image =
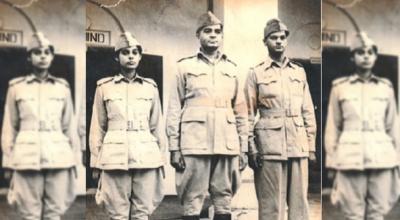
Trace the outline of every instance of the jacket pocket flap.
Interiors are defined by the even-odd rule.
[[[277,118],[270,118],[264,119],[259,121],[256,126],[255,129],[275,129],[283,127],[284,123],[284,118],[280,117],[275,117]]]
[[[126,137],[124,133],[116,131],[110,131],[112,132],[107,132],[104,138],[103,143],[106,144],[123,144],[125,143],[125,139]]]
[[[181,122],[206,122],[207,118],[207,111],[205,111],[202,109],[198,109],[194,110],[187,110],[183,113]]]

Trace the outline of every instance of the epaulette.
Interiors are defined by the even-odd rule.
[[[231,60],[227,58],[226,60],[231,63],[232,63],[236,68],[237,64]]]
[[[9,86],[12,86],[19,83],[23,82],[25,80],[25,76],[20,76],[22,77],[17,77],[13,79],[12,78],[9,82]]]
[[[54,80],[61,84],[62,84],[69,88],[70,87],[68,81],[63,78],[55,77],[54,76]]]
[[[298,66],[303,68],[303,65],[299,62],[291,60],[288,62],[290,62]]]
[[[265,62],[264,60],[263,62],[262,62],[255,66],[256,67],[262,66]]]
[[[335,78],[332,82],[332,86],[336,86],[345,82],[349,80],[349,76],[344,76],[346,77],[340,77],[336,79]]]
[[[145,80],[146,82],[151,84],[155,87],[157,88],[157,84],[156,83],[153,79],[149,78],[143,78],[145,77],[142,78],[144,82]]]
[[[392,88],[393,87],[392,83],[389,79],[382,77],[377,77],[379,81],[387,85]]]
[[[99,86],[105,83],[109,82],[113,80],[113,77],[106,77],[104,78],[103,78],[97,81],[97,86]]]
[[[195,55],[191,56],[182,58],[177,61],[178,63],[184,60],[193,58],[197,56],[198,55]]]

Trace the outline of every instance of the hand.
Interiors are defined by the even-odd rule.
[[[239,170],[242,171],[245,169],[248,163],[248,158],[246,154],[245,153],[241,153],[240,155],[239,162]]]
[[[92,177],[96,182],[98,180],[100,176],[100,172],[101,172],[99,169],[95,168],[93,168],[92,173]]]
[[[8,182],[12,177],[13,171],[8,169],[5,169],[4,172],[4,177]]]
[[[183,172],[185,169],[185,162],[182,153],[179,151],[172,151],[171,153],[170,164],[174,167],[177,172]]]
[[[261,155],[257,153],[252,153],[254,154],[249,154],[249,164],[250,168],[253,168],[251,169],[256,170],[262,168],[263,164],[262,156]]]
[[[334,180],[336,176],[336,170],[330,169],[328,169],[327,172],[327,177],[329,181],[334,181]]]
[[[86,150],[84,151],[82,151],[82,165],[85,166],[86,166]]]
[[[317,163],[317,158],[315,152],[310,152],[309,154],[309,158],[308,158],[310,163],[313,165]]]

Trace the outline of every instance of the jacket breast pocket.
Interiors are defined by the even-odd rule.
[[[186,76],[186,89],[189,90],[205,89],[209,88],[212,83],[207,73],[203,72],[188,72]]]
[[[65,97],[53,95],[48,97],[48,102],[47,111],[51,113],[53,115],[57,115],[61,116],[65,101]]]
[[[107,167],[107,165],[116,165],[127,166],[128,160],[128,148],[126,144],[126,136],[121,133],[123,132],[108,132],[105,137],[100,151],[100,158],[98,162],[100,166]]]
[[[117,94],[107,94],[109,95],[105,95],[103,100],[104,100],[106,107],[107,111],[107,115],[109,119],[114,119],[116,116],[121,115],[126,111],[125,102],[125,101],[121,95]]]
[[[202,109],[188,109],[182,114],[181,125],[181,138],[180,143],[182,149],[207,149],[207,143],[208,139],[207,136],[208,132],[207,125],[207,112]]]
[[[222,83],[219,84],[220,87],[222,91],[226,94],[227,94],[227,97],[232,98],[235,94],[236,88],[236,84],[237,78],[235,74],[230,72],[224,71],[225,72],[221,72],[222,78]]]
[[[228,113],[227,116],[226,136],[226,145],[227,149],[231,150],[235,150],[239,149],[240,146],[238,132],[237,133],[236,119],[234,114],[232,113]]]
[[[38,101],[35,96],[22,95],[21,96],[17,96],[16,99],[19,112],[19,115],[21,119],[24,119],[28,117],[33,116],[36,111],[37,111],[38,105]]]
[[[271,75],[263,78],[257,83],[259,94],[260,99],[268,99],[278,97],[281,93],[281,86],[279,78],[276,76]]]
[[[262,119],[256,124],[255,129],[255,140],[258,150],[264,154],[271,155],[282,155],[283,151],[283,142],[284,126],[283,128],[284,122],[284,118],[280,117],[276,118],[268,118]]]
[[[339,102],[341,109],[343,113],[343,118],[346,119],[351,119],[356,117],[361,114],[360,110],[361,102],[360,97],[352,95],[347,95],[339,98]]]

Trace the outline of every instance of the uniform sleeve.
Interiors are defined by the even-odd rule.
[[[103,100],[103,95],[101,87],[97,86],[95,93],[93,107],[90,127],[89,140],[89,145],[91,157],[90,158],[90,166],[95,167],[97,160],[98,154],[102,145],[103,141],[107,128],[107,115],[105,106]]]
[[[154,137],[156,137],[158,142],[159,147],[162,154],[163,155],[165,154],[166,148],[166,139],[162,115],[162,109],[159,94],[157,89],[154,89],[154,97],[150,114],[150,130]]]
[[[175,151],[180,150],[180,134],[181,114],[185,93],[184,95],[185,87],[185,82],[181,73],[181,69],[178,63],[178,74],[176,75],[171,87],[170,97],[168,107],[166,123],[166,130],[168,138],[169,146],[169,151]]]
[[[311,152],[315,152],[316,150],[316,132],[317,130],[314,106],[311,95],[305,71],[303,70],[305,76],[304,97],[302,107],[302,115],[304,123],[305,129],[306,129],[309,147],[309,151]]]
[[[64,104],[64,108],[62,118],[62,130],[64,134],[64,135],[68,137],[71,145],[76,155],[77,164],[79,163],[80,157],[78,156],[81,148],[80,146],[80,142],[78,136],[76,123],[74,119],[74,108],[70,89],[67,89],[66,94],[66,98]]]
[[[338,87],[332,86],[331,92],[330,94],[328,108],[326,124],[324,140],[325,144],[326,160],[326,165],[328,168],[332,166],[333,161],[332,161],[336,148],[340,134],[342,131],[342,113],[339,104],[339,102],[337,88]]]
[[[258,152],[255,142],[255,137],[254,130],[256,117],[258,109],[257,104],[257,83],[256,76],[254,71],[255,70],[251,68],[248,74],[245,85],[245,95],[247,103],[248,109],[248,128],[249,126],[248,133],[249,133],[248,140],[248,150],[250,154],[253,154]]]
[[[236,86],[235,95],[232,103],[233,107],[233,111],[235,115],[236,121],[237,132],[238,132],[241,150],[241,152],[246,153],[248,152],[248,113],[246,101],[243,86],[243,82],[238,76],[236,79]],[[236,75],[239,76],[239,74]]]
[[[398,157],[399,163],[400,165],[400,124],[395,97],[393,89],[390,89],[389,102],[387,107],[385,121],[385,125],[386,133],[393,139],[393,143],[398,153]]]
[[[19,125],[18,110],[15,95],[15,89],[11,85],[8,89],[6,97],[5,104],[4,114],[2,127],[1,142],[2,156],[3,154],[2,163],[3,167],[8,168],[12,168],[11,166],[10,155],[13,149],[14,144],[17,133],[19,129]]]

